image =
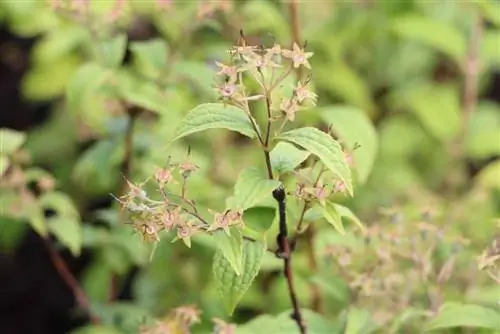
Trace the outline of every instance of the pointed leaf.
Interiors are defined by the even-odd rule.
[[[361,183],[365,182],[370,174],[374,164],[378,147],[378,139],[375,129],[367,115],[362,111],[356,108],[347,106],[332,106],[320,109],[321,116],[327,122],[332,125],[334,133],[343,141],[349,150],[352,150],[357,143],[360,147],[353,151],[355,166],[358,173],[358,178]]]
[[[241,275],[243,263],[243,253],[242,255],[243,247],[243,241],[242,236],[240,230],[236,228],[232,228],[229,236],[223,231],[217,231],[213,236],[218,249],[229,263],[233,269],[237,276]]]
[[[445,303],[440,310],[436,317],[429,321],[426,326],[426,330],[429,331],[447,328],[462,327],[485,328],[495,330],[500,330],[500,313],[494,309],[472,304],[449,303]]]
[[[353,195],[353,189],[350,170],[344,158],[344,154],[340,145],[340,144],[327,134],[315,128],[309,127],[304,127],[287,132],[280,135],[275,139],[291,142],[306,149],[313,154],[319,157],[323,164],[335,174],[346,186],[350,194]]]
[[[156,38],[146,41],[142,41],[134,42],[130,43],[130,49],[134,57],[139,62],[141,66],[144,66],[148,71],[156,71],[158,75],[159,73],[167,64],[168,47],[163,39]]]
[[[95,44],[97,54],[99,58],[103,60],[104,65],[109,67],[114,68],[118,67],[122,62],[124,58],[126,50],[127,40],[127,34],[120,34],[106,40],[101,41]]]
[[[345,235],[345,230],[342,222],[342,218],[341,216],[336,209],[336,208],[335,204],[327,202],[325,206],[323,208],[323,215],[329,224],[330,223],[341,235]]]
[[[344,206],[338,204],[334,204],[337,213],[343,218],[350,220],[356,224],[361,230],[364,230],[365,228],[363,224],[355,214],[348,208]]]
[[[48,219],[47,224],[49,229],[61,243],[67,247],[71,252],[75,256],[79,256],[81,251],[83,235],[82,229],[80,223],[76,218],[72,217],[57,216],[52,218]]]
[[[365,310],[352,307],[349,310],[347,316],[347,323],[346,328],[344,332],[346,334],[359,334],[368,333],[368,329],[372,326],[372,321],[370,317],[370,313]]]
[[[256,276],[259,272],[266,246],[265,242],[262,241],[252,242],[245,240],[243,242],[243,263],[242,274],[238,276],[234,271],[229,263],[220,250],[216,252],[213,262],[213,271],[219,295],[222,300],[226,310],[231,316],[236,306],[250,286]]]
[[[191,134],[210,129],[226,129],[238,132],[253,139],[257,135],[248,117],[243,110],[236,107],[219,103],[207,103],[199,105],[190,111],[184,118],[178,127],[172,140],[176,140]]]
[[[259,203],[275,189],[280,185],[280,182],[276,180],[270,180],[265,178],[263,172],[256,168],[251,167],[244,170],[239,176],[235,186],[234,196],[231,201],[231,208],[235,209],[244,210],[254,206]]]
[[[285,142],[279,142],[270,153],[270,158],[272,167],[274,172],[281,174],[292,171],[299,165],[309,157],[310,153],[306,151],[298,149],[295,146]]]
[[[254,231],[261,232],[266,232],[272,225],[274,221],[276,214],[276,208],[272,207],[262,207],[260,206],[256,207],[252,207],[244,211],[243,216],[244,225]]]

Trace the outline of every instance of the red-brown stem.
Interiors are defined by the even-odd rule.
[[[78,281],[73,275],[67,266],[65,262],[61,256],[53,246],[50,240],[44,238],[43,241],[49,253],[50,258],[56,270],[65,283],[71,290],[75,298],[78,305],[88,313],[91,323],[95,325],[100,323],[100,319],[92,313],[89,300],[85,292],[80,286]]]
[[[300,35],[300,25],[299,18],[297,1],[295,0],[290,0],[288,3],[289,10],[290,14],[290,24],[292,37],[294,42],[300,45],[301,40]],[[302,77],[302,67],[300,67],[296,69],[297,78],[299,81]]]
[[[481,15],[478,14],[473,24],[468,50],[468,54],[464,64],[464,82],[462,128],[462,136],[465,132],[469,121],[477,105],[478,89],[478,78],[480,69],[479,58],[479,52],[483,29],[483,21]]]

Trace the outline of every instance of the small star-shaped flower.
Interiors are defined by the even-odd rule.
[[[293,43],[293,50],[283,50],[282,53],[283,56],[292,60],[294,69],[295,68],[300,68],[298,67],[303,66],[309,69],[312,69],[308,60],[313,54],[313,52],[306,52],[302,49],[299,47],[297,43]]]

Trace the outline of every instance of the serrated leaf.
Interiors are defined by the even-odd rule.
[[[344,158],[344,154],[340,145],[340,144],[327,134],[315,128],[309,127],[304,127],[281,134],[275,139],[291,142],[306,149],[313,154],[319,157],[323,164],[335,174],[345,185],[351,195],[353,194],[353,188],[350,170]]]
[[[0,155],[8,155],[13,153],[19,149],[24,143],[26,139],[26,135],[24,133],[14,130],[6,128],[0,128]]]
[[[261,241],[253,242],[244,239],[243,244],[243,261],[242,274],[238,276],[234,271],[229,263],[220,250],[216,252],[213,261],[213,271],[218,292],[228,314],[232,314],[236,306],[250,286],[256,276],[259,272],[266,246],[265,242]]]
[[[358,182],[365,183],[373,167],[377,153],[378,147],[378,137],[375,129],[367,115],[361,110],[354,107],[340,105],[338,106],[330,106],[322,108],[319,111],[323,120],[331,124],[334,132],[345,144],[349,150],[353,150],[356,144],[360,145],[353,153],[355,165],[358,175]]]
[[[310,153],[306,151],[298,149],[295,146],[285,142],[279,142],[270,153],[270,158],[272,167],[274,172],[281,174],[288,172],[291,172],[299,165],[309,157]]]
[[[451,57],[456,63],[460,65],[465,56],[467,43],[464,37],[456,28],[449,24],[429,18],[417,15],[407,15],[409,16],[398,17],[393,23],[392,29],[400,36],[407,39],[418,41],[439,51]]]
[[[500,313],[494,309],[472,304],[450,303],[452,302],[444,304],[437,315],[427,323],[425,327],[426,331],[430,331],[438,329],[461,327],[483,328],[495,330],[500,330]]]
[[[483,159],[500,154],[500,108],[497,104],[491,103],[483,103],[478,106],[477,111],[473,113],[468,125],[465,137],[465,144],[467,155],[472,158]]]
[[[47,219],[47,225],[50,232],[54,234],[57,239],[58,240],[69,249],[74,256],[79,256],[81,251],[82,241],[82,234],[83,234],[79,220],[77,218],[69,216],[58,216]]]
[[[254,231],[261,232],[265,232],[270,229],[275,219],[276,213],[276,208],[272,207],[251,207],[244,211],[243,216],[244,225]]]
[[[188,113],[177,128],[174,136],[173,141],[192,134],[210,129],[226,129],[238,132],[253,139],[257,135],[255,132],[249,119],[245,112],[239,108],[230,105],[226,105],[219,103],[207,103],[199,105],[190,111]]]
[[[356,225],[362,230],[366,229],[365,228],[363,224],[359,219],[349,208],[339,204],[333,204],[335,208],[337,213],[343,218],[345,218],[351,221]]]
[[[329,224],[330,223],[341,235],[345,235],[345,230],[342,222],[342,218],[341,216],[336,209],[336,208],[335,204],[327,202],[323,208],[323,215]]]
[[[281,184],[278,180],[270,180],[265,178],[263,172],[254,167],[250,167],[241,172],[235,185],[234,196],[231,201],[230,205],[232,209],[245,210],[258,204],[267,196]]]
[[[221,231],[217,231],[213,236],[218,249],[223,255],[230,264],[237,276],[241,275],[242,271],[243,261],[243,241],[241,233],[239,229],[233,227],[229,236],[225,232]]]

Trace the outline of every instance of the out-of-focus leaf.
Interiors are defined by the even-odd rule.
[[[272,193],[272,191],[279,187],[280,182],[276,180],[270,180],[266,178],[264,172],[254,167],[250,167],[241,172],[240,174],[234,188],[234,197],[232,197],[230,203],[228,203],[232,209],[246,210],[260,203],[267,196]]]
[[[243,214],[243,219],[245,226],[251,229],[258,232],[265,232],[270,229],[274,221],[276,214],[276,207],[271,207],[256,206],[246,209]]]
[[[334,204],[336,210],[339,215],[343,218],[345,218],[349,220],[359,227],[362,230],[366,229],[365,228],[363,224],[359,219],[349,208],[339,204]]]
[[[500,312],[494,309],[472,304],[464,304],[448,302],[443,305],[437,315],[427,323],[425,327],[426,331],[449,328],[461,327],[484,328],[494,330],[500,330]]]
[[[70,25],[60,29],[55,29],[38,41],[36,45],[33,47],[32,56],[35,63],[40,64],[53,62],[57,62],[61,58],[73,51],[79,44],[83,43],[87,36],[85,28],[79,25]]]
[[[18,244],[22,239],[27,228],[27,225],[22,223],[23,222],[7,217],[2,217],[0,214],[0,231],[3,233],[0,233],[0,252],[7,253],[7,254],[16,249]]]
[[[70,332],[70,334],[120,334],[121,332],[115,328],[111,326],[101,325],[86,325],[88,326],[81,327],[75,330]]]
[[[487,20],[493,24],[498,27],[500,27],[500,26],[499,3],[494,0],[473,0],[474,2],[478,7],[483,17]]]
[[[75,218],[79,218],[79,213],[72,200],[68,195],[62,192],[58,191],[54,191],[52,192],[45,193],[39,198],[39,202],[42,207],[47,210],[48,209],[55,211],[57,215],[67,217]]]
[[[464,36],[454,27],[446,23],[422,16],[412,14],[406,16],[398,17],[393,23],[392,27],[394,32],[403,38],[420,42],[442,52],[451,58],[460,65],[465,56],[466,50],[466,41]]]
[[[369,118],[361,110],[347,106],[331,106],[320,109],[321,116],[324,120],[332,125],[334,133],[338,135],[345,144],[349,150],[352,150],[357,143],[359,146],[353,153],[354,157],[355,167],[358,173],[358,179],[362,184],[366,181],[372,169],[377,154],[378,146],[378,140],[376,131]]]
[[[473,113],[467,128],[465,143],[468,156],[473,158],[482,159],[500,154],[500,108],[498,105],[491,103],[482,103],[477,108],[476,112]]]
[[[324,87],[339,97],[345,102],[356,106],[367,111],[369,115],[372,115],[375,107],[369,88],[364,80],[351,68],[343,62],[336,60],[320,71],[315,72],[314,78],[318,85]]]
[[[406,323],[410,322],[412,320],[420,318],[423,318],[427,316],[429,312],[424,310],[421,310],[413,308],[408,308],[396,317],[392,322],[391,327],[389,332],[390,334],[394,334],[401,333],[402,329]]]
[[[323,208],[323,215],[329,224],[330,223],[341,235],[345,235],[345,231],[340,214],[337,212],[335,204],[328,202],[327,202],[325,206]]]
[[[52,217],[47,220],[47,225],[51,233],[53,233],[58,240],[69,249],[74,256],[79,256],[81,251],[82,241],[82,231],[80,223],[78,219],[74,217],[68,216],[62,216]]]
[[[166,68],[167,64],[168,47],[165,41],[161,39],[153,39],[148,41],[132,42],[130,45],[130,49],[134,57],[138,67],[149,77],[156,78],[160,75],[163,69]]]
[[[57,62],[40,64],[30,68],[30,70],[23,78],[22,86],[21,88],[23,96],[30,100],[41,101],[52,100],[58,98],[62,94],[63,94],[69,81],[80,64],[80,60],[77,56],[67,56],[62,58]]]
[[[0,128],[0,154],[5,156],[13,153],[19,149],[23,145],[26,140],[26,136],[24,133],[14,130],[6,128]]]
[[[238,132],[251,138],[257,137],[257,135],[248,117],[242,109],[230,105],[226,105],[219,103],[207,103],[199,105],[190,111],[187,114],[176,129],[174,137],[171,141],[176,140],[194,133],[211,129],[226,129]]]
[[[344,158],[344,154],[340,145],[340,144],[327,134],[315,128],[309,127],[304,127],[286,132],[276,137],[277,140],[281,140],[293,143],[304,148],[313,154],[319,157],[323,164],[335,174],[345,185],[351,195],[353,194],[353,188],[350,170]]]
[[[498,159],[493,162],[489,164],[484,168],[481,171],[476,177],[476,184],[488,189],[500,189],[500,178],[498,177],[500,174],[500,159]]]
[[[457,134],[460,128],[460,103],[458,88],[450,85],[425,84],[417,87],[414,87],[408,96],[408,106],[416,115],[428,131],[437,138],[442,141],[448,141],[453,139]]]
[[[279,142],[270,153],[270,158],[272,167],[274,172],[281,174],[288,172],[292,172],[295,168],[308,158],[310,154],[309,152],[299,149],[292,145],[285,142]]]
[[[9,160],[6,156],[0,155],[0,176],[3,176],[4,172],[5,173],[9,166]]]
[[[245,32],[248,34],[261,34],[268,33],[273,35],[278,40],[289,40],[289,29],[285,29],[288,25],[286,19],[283,14],[275,4],[266,1],[258,0],[245,3],[241,10],[244,17]],[[259,16],[258,20],[254,19]],[[272,38],[270,38],[272,44]]]
[[[118,67],[122,62],[125,55],[127,42],[127,34],[120,34],[100,41],[96,41],[94,45],[97,58],[98,59],[102,60],[102,64],[107,67],[114,68]]]
[[[481,41],[480,58],[485,67],[484,70],[488,70],[491,68],[500,68],[500,49],[498,46],[500,38],[500,29],[494,30],[485,30]]]
[[[245,240],[243,242],[243,263],[242,274],[238,276],[233,270],[231,265],[219,250],[216,252],[213,262],[213,271],[216,282],[218,292],[223,302],[225,308],[228,313],[232,314],[236,306],[250,286],[260,269],[264,252],[266,248],[266,244],[260,241],[252,242]]]
[[[346,327],[344,333],[347,334],[364,334],[369,333],[368,328],[372,326],[371,322],[370,313],[365,310],[352,307],[348,310],[347,317],[347,322]]]
[[[190,61],[180,61],[172,70],[175,75],[180,79],[186,81],[191,84],[189,87],[194,87],[196,91],[203,93],[203,95],[211,98],[215,98],[216,94],[212,88],[215,72],[206,64],[198,62]]]
[[[241,275],[243,267],[243,241],[241,233],[238,228],[232,228],[229,237],[225,232],[221,231],[214,233],[213,237],[218,249],[229,263],[235,272],[237,276]]]

